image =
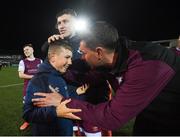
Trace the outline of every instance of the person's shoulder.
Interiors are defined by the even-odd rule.
[[[35,58],[35,60],[43,62],[42,61],[42,59],[40,58]]]
[[[24,63],[24,59],[22,59],[18,62],[20,63]]]
[[[78,35],[74,35],[73,37],[69,39],[69,42],[72,43],[79,43],[81,39],[80,38]]]
[[[48,82],[49,73],[36,73],[32,79],[30,80],[32,84],[37,86],[41,84],[39,83],[43,84],[41,83],[46,83],[47,80]]]

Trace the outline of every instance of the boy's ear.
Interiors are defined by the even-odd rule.
[[[54,62],[55,56],[55,54],[51,53],[49,56],[49,60],[50,62]]]

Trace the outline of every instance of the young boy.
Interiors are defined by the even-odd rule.
[[[40,65],[38,72],[33,78],[30,82],[28,86],[24,109],[24,113],[23,118],[28,121],[32,123],[32,134],[35,135],[41,135],[48,136],[52,135],[67,136],[72,136],[73,134],[73,124],[71,120],[63,118],[57,118],[56,111],[55,107],[52,106],[48,107],[38,107],[34,106],[32,102],[32,98],[34,97],[34,93],[38,91],[42,91],[46,93],[45,91],[51,92],[52,89],[55,89],[55,91],[61,93],[64,97],[69,97],[69,94],[67,90],[67,86],[65,81],[62,77],[62,76],[66,71],[71,64],[72,52],[70,45],[65,41],[63,40],[58,40],[60,41],[56,41],[52,42],[49,46],[48,53],[48,61],[46,61]],[[77,92],[80,91],[81,93],[81,89],[86,89],[81,87],[82,88],[78,88]],[[58,101],[57,104],[59,103]]]

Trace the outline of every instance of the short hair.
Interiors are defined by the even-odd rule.
[[[77,16],[77,12],[76,14],[75,10],[71,9],[65,9],[61,11],[56,14],[56,18],[57,18],[65,14],[69,14],[75,17]]]
[[[72,51],[72,49],[70,43],[68,41],[60,39],[61,40],[57,40],[53,41],[49,44],[48,53],[48,60],[49,58],[49,54],[53,52],[56,53],[56,51],[57,51],[62,48],[68,49],[68,50]]]
[[[59,19],[57,18],[65,14],[68,14],[74,17],[77,17],[77,13],[72,9],[65,9],[61,11],[56,14],[56,19]],[[55,27],[57,30],[57,26],[58,26],[56,22]]]
[[[23,49],[26,47],[32,47],[33,49],[33,45],[30,43],[26,44],[24,44]]]
[[[85,41],[87,43],[87,47],[91,49],[95,49],[97,46],[97,44],[99,44],[103,47],[109,50],[115,50],[117,43],[119,39],[119,35],[117,29],[112,25],[104,21],[98,21],[90,27],[90,32],[85,35],[80,35],[81,39]]]

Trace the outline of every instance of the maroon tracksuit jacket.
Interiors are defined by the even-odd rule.
[[[83,120],[89,122],[105,129],[116,129],[121,127],[131,119],[136,117],[136,120],[134,128],[134,135],[180,135],[180,82],[180,71],[179,73],[180,65],[180,59],[172,51],[160,46],[149,43],[139,43],[133,42],[126,48],[117,49],[116,52],[118,54],[118,58],[114,67],[109,73],[111,77],[105,77],[110,82],[116,93],[111,101],[94,105],[79,100],[73,99],[69,104],[68,102],[68,107],[73,108],[79,108],[83,111],[75,114]],[[96,80],[90,80],[92,82]]]

